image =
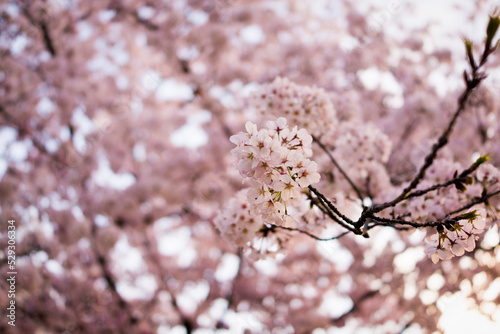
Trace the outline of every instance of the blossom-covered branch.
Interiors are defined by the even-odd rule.
[[[247,122],[246,127],[247,132],[232,136],[231,141],[238,146],[232,152],[237,160],[237,170],[250,182],[247,196],[251,206],[241,205],[242,209],[249,215],[252,228],[239,223],[248,219],[241,216],[238,222],[234,221],[238,214],[223,213],[216,220],[216,224],[222,232],[231,226],[233,238],[240,235],[235,230],[241,227],[246,237],[236,242],[242,246],[264,231],[265,237],[276,228],[303,233],[319,241],[327,241],[312,233],[292,225],[298,223],[292,216],[301,210],[302,190],[307,187],[311,193],[307,197],[311,209],[315,207],[334,222],[347,230],[342,236],[350,232],[368,237],[368,231],[376,226],[386,226],[401,230],[412,228],[436,227],[439,237],[431,240],[439,242],[431,255],[433,261],[450,258],[450,254],[462,255],[464,250],[472,250],[477,235],[485,228],[486,212],[476,213],[478,209],[457,216],[453,214],[486,202],[495,192],[487,194],[488,187],[495,186],[500,182],[500,172],[491,165],[485,164],[489,159],[487,155],[479,157],[474,163],[459,174],[457,166],[448,164],[436,167],[438,154],[448,143],[458,118],[462,115],[473,92],[487,76],[480,71],[497,46],[490,45],[498,27],[495,23],[500,20],[496,17],[491,17],[487,32],[487,39],[479,65],[474,61],[471,42],[465,42],[470,65],[470,74],[464,73],[466,87],[458,101],[458,107],[412,179],[393,199],[377,204],[365,205],[365,200],[355,180],[347,174],[333,154],[341,154],[346,160],[352,154],[362,176],[362,183],[371,197],[375,196],[369,188],[372,178],[380,184],[385,176],[380,171],[380,163],[388,160],[390,144],[383,134],[373,131],[362,132],[363,126],[347,124],[338,131],[331,129],[338,124],[333,107],[320,89],[299,86],[283,78],[277,78],[271,85],[254,94],[254,103],[262,116],[283,114],[291,119],[296,126],[290,131],[284,117],[269,121],[266,129],[258,130],[255,124]],[[311,184],[319,182],[318,164],[307,159],[312,156],[311,140],[317,143],[358,198],[362,211],[358,219],[352,219],[342,212],[341,208]],[[318,123],[315,116],[328,116],[326,123]],[[409,210],[410,220],[400,218],[404,212]],[[388,208],[392,208],[392,218],[384,216]],[[378,157],[367,152],[376,149],[381,153]],[[471,175],[476,172],[476,177],[482,184],[473,184],[474,179]],[[270,224],[271,228],[261,227],[263,223]],[[319,138],[327,140],[329,148]],[[447,247],[454,251],[445,254]],[[254,224],[256,217],[263,220]],[[465,219],[469,225],[458,222]],[[306,222],[310,219],[303,215]]]
[[[464,71],[464,78],[466,86],[465,90],[459,98],[457,109],[450,120],[446,128],[435,143],[432,148],[431,152],[425,157],[425,161],[413,179],[408,186],[404,188],[400,195],[391,201],[375,205],[370,208],[366,209],[358,221],[357,228],[361,228],[364,222],[365,218],[374,213],[379,212],[387,208],[392,207],[406,199],[412,190],[416,188],[420,182],[424,177],[427,170],[433,163],[440,149],[446,145],[453,130],[453,128],[458,118],[465,109],[468,100],[474,89],[478,87],[482,81],[486,78],[485,74],[479,71],[484,65],[489,57],[493,52],[495,48],[491,49],[491,45],[486,42],[481,61],[480,66],[472,66],[470,76]],[[473,64],[471,48],[470,43],[466,41],[467,55]],[[496,29],[492,30],[488,27],[488,35],[487,39],[491,41],[496,33]],[[499,18],[490,18],[490,24],[494,21]]]

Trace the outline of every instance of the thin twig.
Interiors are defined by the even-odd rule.
[[[92,250],[103,277],[108,285],[108,286],[113,297],[118,305],[120,314],[122,314],[128,318],[128,322],[132,330],[137,320],[133,313],[133,311],[128,303],[123,298],[118,291],[117,287],[117,283],[112,273],[108,267],[108,263],[105,256],[101,254],[97,246],[96,240],[97,236],[97,228],[95,224],[92,224],[91,234],[92,238]],[[121,329],[119,333],[125,333]]]
[[[485,203],[488,199],[492,197],[500,194],[500,190],[499,190],[489,194],[486,194],[477,199],[478,200],[473,201],[466,205],[456,210],[449,213],[449,215],[455,214],[468,209],[478,204]]]
[[[354,225],[354,222],[350,219],[344,215],[320,192],[315,188],[309,184],[308,189],[311,191],[321,200],[328,206],[328,208],[347,223],[353,225]]]
[[[330,321],[334,324],[338,323],[342,321],[351,314],[355,312],[360,308],[362,303],[366,300],[374,297],[378,294],[380,290],[370,290],[366,292],[360,297],[355,301],[353,303],[352,307],[347,311],[337,318],[333,319]]]
[[[369,229],[370,229],[376,226],[388,226],[396,228],[397,226],[394,224],[405,225],[410,226],[415,228],[426,227],[430,227],[437,226],[443,224],[449,220],[439,221],[437,221],[421,223],[400,219],[396,219],[377,217],[370,217],[374,222],[374,223],[369,225]]]
[[[243,260],[243,248],[239,246],[237,253],[238,259],[239,257],[239,262],[236,275],[232,281],[232,286],[233,284],[231,291],[226,295],[225,299],[227,300],[228,304],[220,318],[217,322],[215,326],[216,327],[215,329],[223,328],[224,323],[224,319],[234,303],[234,293],[235,289],[234,287],[235,283],[241,275],[242,264]]]
[[[334,221],[338,223],[344,227],[350,229],[350,226],[347,225],[336,216],[335,215],[332,211],[328,209],[327,204],[323,202],[320,198],[314,198],[312,197],[310,191],[309,194],[309,200],[310,198],[312,204],[319,208],[323,213],[329,217]]]
[[[47,22],[44,22],[46,21],[41,19],[39,20],[35,19],[31,14],[28,9],[28,5],[24,5],[23,7],[22,5],[22,11],[24,15],[32,25],[37,25],[40,30],[42,34],[44,44],[47,50],[51,55],[52,57],[56,56],[56,50],[54,46],[53,39],[51,38],[49,30],[47,26]]]
[[[159,296],[162,291],[166,291],[171,297],[171,305],[178,315],[180,324],[185,327],[186,334],[191,334],[196,328],[196,323],[187,315],[181,309],[178,304],[177,297],[175,293],[164,280],[160,280],[160,286],[156,291],[152,299],[146,304],[145,308],[149,313],[159,301]],[[152,240],[148,235],[148,233],[144,233],[145,241],[144,245],[147,252],[147,259],[149,257],[148,266],[154,266],[153,272],[156,271],[160,277],[165,277],[166,274],[160,264],[161,262],[159,253],[154,251],[157,247],[156,239]],[[178,213],[171,214],[168,216],[188,214],[193,214],[191,209],[189,207],[185,207]]]
[[[328,208],[328,204],[321,199],[322,198],[317,198],[319,203],[321,203],[321,206],[316,203],[315,204],[317,207],[331,219],[336,222],[343,227],[352,232],[354,232],[354,229],[350,226],[348,225],[338,217],[335,214],[335,213]]]
[[[307,231],[295,228],[287,227],[273,224],[272,226],[275,227],[286,230],[290,231],[294,231],[305,234],[314,239],[318,241],[328,241],[338,239],[346,235],[352,231],[346,231],[336,236],[328,238],[321,238]]]
[[[430,153],[426,156],[425,161],[423,165],[417,174],[412,181],[401,193],[398,197],[391,201],[382,204],[376,205],[369,209],[369,211],[376,212],[380,212],[386,208],[394,206],[400,202],[406,199],[411,190],[415,189],[420,182],[423,178],[427,170],[432,164],[437,155],[438,151],[447,144],[450,135],[458,117],[463,111],[465,108],[465,104],[472,90],[468,88],[467,89],[460,100],[461,102],[457,110],[454,114],[450,122],[445,130],[434,145]]]
[[[399,333],[400,334],[404,333],[412,324],[411,320],[410,322],[406,323],[404,327],[403,327]]]
[[[408,231],[414,229],[414,227],[406,227],[398,226],[390,224],[376,223],[372,224],[369,224],[367,227],[367,231],[368,231],[375,227],[380,226],[390,227],[396,230],[401,231]]]
[[[351,179],[347,174],[342,168],[333,156],[326,147],[321,142],[317,137],[313,136],[312,137],[314,142],[316,142],[320,147],[327,155],[335,166],[337,168],[347,181],[355,192],[363,205],[363,197],[360,191]]]

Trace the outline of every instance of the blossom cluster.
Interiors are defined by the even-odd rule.
[[[486,224],[486,211],[483,209],[478,209],[461,215],[451,222],[444,223],[444,227],[439,225],[437,232],[429,237],[429,241],[434,244],[425,250],[425,252],[435,264],[440,260],[448,260],[455,256],[462,256],[466,251],[470,252],[475,248],[478,235],[482,233]]]
[[[263,227],[264,222],[260,216],[254,212],[247,199],[247,193],[248,189],[244,189],[240,191],[226,203],[224,210],[220,212],[214,220],[214,223],[223,238],[231,242],[237,246],[245,246],[254,239],[257,234]]]
[[[389,138],[377,127],[370,123],[362,123],[358,121],[350,121],[348,122],[343,122],[339,135],[335,143],[335,155],[350,165],[363,167],[373,161],[381,163],[387,163],[392,149],[392,144]]]
[[[251,103],[264,116],[272,115],[276,117],[283,116],[289,121],[291,125],[296,125],[307,130],[312,135],[318,137],[322,135],[333,136],[333,132],[337,129],[337,117],[336,112],[326,92],[322,89],[315,87],[297,85],[286,78],[277,77],[272,83],[260,89],[253,95]]]
[[[250,248],[253,250],[247,254],[249,257],[257,260],[269,256],[273,257],[286,248],[290,235],[284,230],[279,230],[275,228],[270,224],[266,224],[262,216],[257,212],[256,207],[250,204],[248,200],[248,193],[252,188],[246,188],[239,191],[230,200],[225,203],[223,210],[220,210],[213,221],[215,226],[223,238],[238,247],[242,247],[246,249]]]
[[[288,217],[289,206],[299,206],[302,190],[310,185],[319,181],[320,177],[315,162],[308,159],[312,154],[311,146],[312,138],[305,129],[300,129],[296,126],[290,129],[285,118],[281,117],[274,121],[269,121],[266,128],[258,130],[256,125],[250,122],[245,125],[247,132],[241,132],[229,139],[238,146],[231,151],[237,161],[237,168],[239,173],[250,181],[250,188],[248,192],[248,200],[263,217],[270,223],[281,223]]]
[[[352,120],[341,123],[340,129],[337,137],[333,144],[334,149],[333,155],[343,168],[349,170],[349,175],[358,186],[364,187],[369,179],[370,181],[370,191],[376,193],[386,188],[390,183],[386,168],[384,164],[388,161],[392,150],[392,143],[387,135],[374,125],[370,123],[364,123]]]

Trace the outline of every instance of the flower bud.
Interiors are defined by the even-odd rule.
[[[487,28],[487,38],[486,43],[489,47],[491,45],[491,41],[492,41],[497,31],[500,24],[500,18],[496,11],[495,11],[492,16],[489,17],[489,22]]]

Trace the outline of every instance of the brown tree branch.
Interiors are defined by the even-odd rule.
[[[295,228],[281,226],[273,224],[272,226],[281,229],[285,230],[298,232],[306,235],[318,241],[329,241],[341,238],[351,232],[352,231],[346,231],[336,236],[328,238],[321,238],[307,231]]]
[[[366,300],[375,297],[379,292],[379,290],[371,290],[366,292],[360,297],[355,301],[353,301],[353,306],[347,311],[343,314],[337,318],[331,320],[331,324],[336,324],[341,322],[347,317],[351,314],[355,312],[360,308],[362,303]]]
[[[309,184],[308,189],[312,192],[324,203],[325,203],[329,210],[330,210],[343,220],[345,222],[351,225],[355,225],[353,221],[349,218],[344,215],[320,192],[314,187],[310,185]]]

